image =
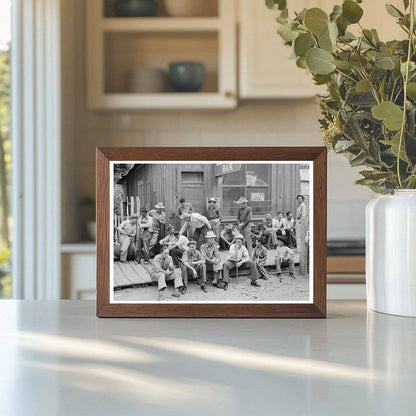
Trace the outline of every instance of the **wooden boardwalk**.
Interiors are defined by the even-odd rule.
[[[114,289],[118,290],[126,288],[139,286],[153,284],[157,284],[151,279],[150,274],[152,270],[152,265],[134,264],[134,262],[130,261],[126,263],[122,263],[119,261],[114,261]],[[275,263],[275,250],[268,250],[268,253],[266,263],[266,267],[274,267]],[[220,255],[223,261],[227,258],[228,252],[226,251],[220,251]],[[295,252],[295,264],[299,264],[299,255],[296,249]]]

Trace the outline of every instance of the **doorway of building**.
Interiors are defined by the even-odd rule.
[[[181,197],[185,198],[187,202],[191,203],[195,211],[201,213],[205,210],[204,179],[204,172],[200,171],[182,171],[181,174]]]

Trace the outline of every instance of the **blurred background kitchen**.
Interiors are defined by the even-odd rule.
[[[320,113],[315,96],[323,91],[289,59],[290,52],[277,35],[274,13],[268,10],[262,0],[85,0],[17,1],[11,19],[24,24],[11,33],[11,72],[27,87],[23,92],[16,86],[9,92],[6,87],[9,44],[7,29],[0,32],[1,110],[2,153],[1,188],[2,217],[10,217],[7,207],[12,200],[14,221],[1,222],[2,242],[1,271],[2,293],[4,297],[90,299],[95,297],[95,148],[113,146],[322,146],[322,136],[318,121]],[[364,271],[364,208],[372,193],[367,188],[353,184],[359,175],[344,159],[331,153],[328,160],[328,293],[330,298],[365,298]],[[388,12],[376,2],[367,0],[363,5],[365,11],[364,26],[379,28]],[[330,10],[335,0],[296,0],[296,9],[315,6]],[[14,118],[9,133],[8,100],[15,93]],[[9,13],[2,13],[0,28],[6,27]],[[7,258],[12,237],[14,241],[11,262]],[[0,0],[5,11],[11,1]],[[10,137],[14,147],[10,166]],[[383,37],[391,36],[384,27]]]

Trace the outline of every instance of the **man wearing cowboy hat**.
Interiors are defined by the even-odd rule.
[[[201,254],[205,261],[207,271],[213,271],[214,274],[213,285],[217,287],[217,283],[220,279],[220,275],[222,268],[222,263],[218,249],[218,246],[215,240],[216,236],[211,230],[206,235],[206,243],[201,246]]]
[[[137,229],[137,225],[138,215],[134,214],[128,219],[123,221],[117,228],[119,235],[119,242],[121,246],[120,259],[121,262],[126,263],[127,261],[127,255],[130,244],[133,243],[136,237]]]
[[[136,250],[136,259],[135,263],[139,264],[141,260],[142,252],[144,255],[145,263],[149,263],[149,251],[150,229],[152,224],[152,220],[148,213],[147,209],[145,207],[141,207],[140,210],[141,215],[138,219],[138,234]]]
[[[247,205],[248,201],[245,197],[240,197],[236,203],[240,205],[237,215],[238,226],[245,240],[248,252],[250,257],[251,257],[253,249],[252,244],[251,233],[251,229],[250,224],[252,215],[252,211],[251,207]]]
[[[166,215],[163,211],[165,208],[162,202],[158,202],[155,206],[156,211],[153,213],[152,218],[151,236],[149,244],[149,251],[155,251],[159,239],[162,235],[162,229],[166,223]]]
[[[198,250],[201,244],[200,242],[201,236],[205,238],[206,233],[211,229],[211,225],[206,217],[198,213],[185,211],[180,218],[185,220],[184,224],[180,230],[180,234],[184,235],[188,228],[191,227],[194,231],[193,239],[196,241]]]
[[[196,245],[197,245],[195,241],[190,241],[188,244],[188,250],[184,252],[182,259],[182,277],[183,281],[182,294],[185,294],[187,290],[188,280],[189,277],[193,277],[194,279],[199,278],[200,280],[201,289],[206,293],[208,292],[206,285],[206,268],[205,261],[200,251],[196,249]]]
[[[219,209],[217,206],[217,202],[215,198],[209,198],[208,203],[208,207],[206,211],[206,216],[210,223],[213,231],[216,236],[216,241],[218,245],[219,242],[219,237],[221,218]]]
[[[251,286],[261,287],[257,280],[260,277],[259,272],[254,262],[250,260],[250,257],[246,248],[243,244],[244,237],[238,233],[235,238],[235,243],[231,245],[227,259],[223,266],[223,280],[224,284],[223,289],[226,290],[228,289],[229,276],[230,270],[237,269],[237,273],[242,268],[249,268],[251,275]]]

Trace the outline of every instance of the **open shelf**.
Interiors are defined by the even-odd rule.
[[[195,18],[176,18],[166,17],[144,18],[123,18],[115,17],[102,19],[100,23],[101,29],[105,31],[114,31],[123,32],[127,31],[148,32],[184,31],[182,32],[193,31],[215,31],[219,30],[221,22],[219,18],[215,17]]]
[[[87,95],[88,107],[92,109],[178,109],[196,109],[235,108],[237,104],[236,43],[236,30],[229,29],[236,26],[235,3],[229,0],[214,0],[218,10],[217,16],[183,18],[166,16],[163,11],[156,17],[142,17],[136,18],[114,17],[113,0],[87,0]],[[206,77],[200,91],[193,93],[176,93],[167,83],[166,87],[153,89],[161,92],[149,93],[129,92],[129,73],[141,69],[155,69],[165,71],[167,79],[170,62],[190,61],[204,63]],[[140,84],[139,91],[149,91],[141,86],[149,84]]]
[[[112,32],[105,34],[104,47],[104,55],[105,63],[104,67],[105,77],[104,90],[106,94],[123,93],[132,94],[128,89],[128,78],[131,71],[140,68],[147,68],[164,70],[167,78],[170,63],[177,61],[195,61],[204,63],[206,75],[205,80],[200,92],[193,93],[189,95],[198,95],[202,93],[209,93],[218,92],[218,41],[216,33],[196,33],[166,32],[160,33]],[[158,94],[174,93],[173,89],[166,83],[166,90]]]
[[[204,0],[204,5],[205,9],[202,16],[194,16],[197,17],[218,17],[218,12],[219,8],[218,6],[219,0]],[[107,18],[116,17],[115,6],[116,0],[104,0],[102,4],[103,5],[101,13],[102,17]],[[165,3],[165,0],[158,0],[158,8],[156,17],[160,17],[162,16],[171,18],[172,19],[177,18],[173,16],[169,16],[168,10]],[[123,17],[124,21],[125,19],[134,19],[130,17]],[[154,19],[154,17],[146,17],[146,19]],[[103,0],[94,0],[98,2]],[[185,19],[194,19],[192,17]],[[177,1],[179,0],[172,0]],[[233,0],[226,0],[231,1]]]

